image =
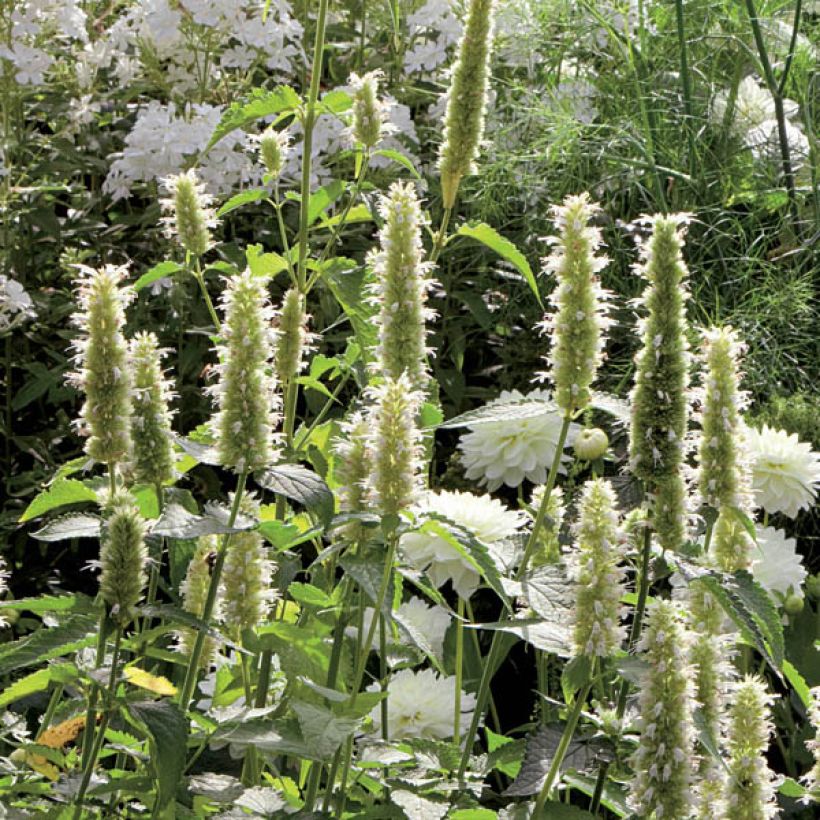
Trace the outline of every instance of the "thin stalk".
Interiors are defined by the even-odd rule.
[[[389,740],[388,719],[389,719],[388,700],[387,696],[388,686],[387,649],[386,622],[383,613],[374,613],[374,618],[378,616],[379,624],[379,641],[380,689],[385,695],[380,704],[381,710],[381,721],[382,725],[381,730],[382,738],[385,742]]]
[[[746,0],[746,7],[763,72],[765,82],[774,102],[783,175],[789,203],[790,212],[795,228],[798,222],[799,216],[787,128],[782,89],[776,81],[764,40],[754,0]]]
[[[581,713],[592,686],[591,679],[577,695],[572,711],[569,716],[545,780],[536,800],[533,816],[534,820],[542,818],[543,809],[565,757],[576,728]],[[594,663],[590,674],[594,674]]]
[[[159,546],[159,559],[155,562],[151,562],[149,573],[149,582],[146,600],[146,604],[150,606],[155,602],[157,593],[165,546],[165,538],[161,535]],[[160,517],[161,517],[164,509],[164,498],[161,484],[157,483],[154,488]],[[150,627],[151,621],[151,617],[146,615],[140,623],[138,633],[140,636]]]
[[[84,768],[83,776],[76,797],[74,820],[81,820],[85,795],[89,785],[92,774],[101,750],[110,715],[111,710],[116,692],[117,672],[122,636],[122,626],[117,625],[112,656],[112,662],[105,700],[105,707],[103,715],[95,736],[92,749]]]
[[[688,61],[688,46],[685,29],[684,8],[684,0],[675,0],[678,43],[679,47],[681,77],[689,154],[689,166],[690,174],[694,177],[696,170],[696,152],[694,134],[694,110],[692,100],[692,87]]]
[[[43,716],[37,736],[39,738],[50,725],[57,707],[64,691],[64,685],[60,684],[54,687],[45,712]]]
[[[279,195],[279,183],[277,179],[274,189],[274,200],[270,204],[274,207],[276,214],[279,233],[283,252],[287,265],[292,284],[296,287],[298,283],[290,255],[290,246],[288,241],[286,228],[282,214],[282,205]]]
[[[200,627],[193,647],[180,697],[179,704],[184,714],[188,710],[199,672],[199,667],[206,636],[205,629]],[[209,627],[215,604],[223,567],[230,539],[230,533],[225,533],[212,572],[207,596],[201,619],[205,625]],[[235,523],[248,475],[248,471],[244,470],[239,476],[227,528],[232,528]]]
[[[445,208],[437,233],[435,235],[435,239],[429,262],[434,263],[437,261],[446,242],[446,236],[447,230],[452,214],[452,208]]]
[[[465,603],[460,595],[458,599],[457,612],[458,616],[456,628],[456,648],[455,669],[456,673],[453,741],[457,746],[460,742],[461,697],[462,691],[463,667],[464,615],[465,617]]]
[[[310,87],[303,125],[304,135],[303,139],[300,218],[298,241],[298,254],[297,283],[301,293],[306,293],[307,270],[306,266],[308,242],[310,186],[313,134],[316,117],[316,109],[322,72],[325,32],[328,4],[328,0],[319,0]]]
[[[204,275],[202,271],[199,257],[195,257],[194,262],[194,269],[193,274],[198,284],[217,334],[221,332],[221,322],[216,312],[205,282]]]
[[[499,630],[494,632],[490,648],[484,663],[471,724],[467,733],[458,772],[458,780],[462,779],[469,763],[471,749],[476,737],[482,713],[487,703],[492,675],[499,661],[502,632]],[[516,580],[520,580],[524,575],[536,545],[538,534],[546,516],[546,511],[556,480],[565,442],[569,431],[571,420],[570,416],[565,416],[559,436],[556,450],[546,483],[541,504],[525,547],[524,554],[515,576]]]

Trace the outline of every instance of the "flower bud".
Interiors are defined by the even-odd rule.
[[[98,271],[84,266],[80,268],[78,296],[80,310],[74,317],[74,322],[81,328],[82,336],[74,345],[77,352],[75,359],[79,365],[79,371],[72,376],[72,381],[85,393],[85,400],[78,423],[81,432],[89,437],[85,449],[87,454],[96,461],[111,464],[122,462],[128,457],[131,447],[129,420],[132,412],[131,385],[127,346],[123,333],[125,321],[125,307],[134,295],[132,289],[119,287],[127,268],[107,265]]]
[[[130,355],[133,374],[133,413],[131,421],[133,442],[132,461],[135,481],[158,486],[172,478],[174,461],[172,444],[171,417],[168,406],[172,393],[161,367],[162,352],[158,347],[157,337],[152,333],[139,332],[130,343]]]
[[[361,76],[352,72],[349,81],[353,98],[352,119],[349,133],[351,140],[369,150],[377,146],[391,129],[388,122],[390,109],[390,105],[379,98],[379,85],[384,76],[382,71],[376,69]]]
[[[444,138],[440,152],[439,161],[443,202],[445,208],[453,208],[462,176],[475,173],[474,163],[483,134],[486,103],[489,80],[489,67],[492,39],[494,8],[494,0],[470,0],[466,24],[458,49],[458,56],[453,70],[445,118]]]
[[[590,658],[611,656],[619,649],[625,637],[625,630],[621,623],[623,609],[620,601],[625,592],[624,570],[619,566],[622,558],[619,547],[621,541],[615,504],[615,497],[609,482],[596,478],[584,485],[580,502],[580,517],[575,532],[578,549],[577,564],[574,572],[576,584],[576,604],[573,637],[574,653]]]
[[[641,680],[639,702],[642,729],[638,748],[632,760],[634,775],[630,785],[632,806],[638,816],[646,818],[685,818],[690,816],[693,801],[692,788],[694,777],[694,742],[692,688],[692,671],[689,665],[689,636],[683,625],[677,605],[670,601],[657,598],[647,609],[647,625],[639,645],[648,667]]]
[[[101,574],[99,579],[101,596],[111,608],[112,617],[124,625],[132,620],[133,610],[141,597],[146,583],[147,548],[144,541],[145,523],[132,498],[125,493],[111,498],[108,508],[108,514],[103,528],[100,547]]]
[[[219,347],[218,382],[212,391],[217,400],[218,412],[212,422],[221,464],[238,472],[262,469],[274,460],[274,430],[278,422],[280,402],[271,370],[272,346],[271,322],[273,313],[267,295],[264,278],[255,276],[249,270],[228,278],[222,300],[225,319],[222,328],[223,343]]]
[[[740,820],[752,820],[779,816],[775,797],[774,774],[768,765],[766,757],[773,729],[770,717],[771,696],[767,693],[764,682],[759,678],[747,675],[736,687],[730,702],[726,742],[727,764],[728,768],[724,796],[726,816]]]
[[[576,457],[582,461],[595,461],[601,458],[606,454],[609,445],[609,441],[605,432],[599,428],[585,428],[580,431],[577,436],[574,443],[574,449]]]
[[[275,595],[272,584],[273,564],[268,558],[261,534],[254,530],[232,534],[227,550],[221,579],[222,589],[222,615],[228,634],[237,640],[241,638],[242,631],[255,626],[265,620]],[[242,513],[258,517],[259,506],[254,497],[246,493],[241,502]]]
[[[305,356],[311,336],[308,330],[308,316],[305,311],[302,297],[296,288],[291,288],[284,294],[281,310],[279,310],[275,348],[275,363],[278,382],[284,390],[290,381],[301,372],[305,364]]]
[[[368,483],[371,467],[371,454],[368,450],[368,421],[360,411],[355,411],[342,425],[342,435],[334,442],[335,464],[335,476],[340,485],[337,491],[341,513],[364,513],[367,509]],[[351,542],[361,541],[364,531],[360,523],[354,522],[343,529],[343,533]]]
[[[188,252],[197,257],[203,256],[213,245],[211,232],[217,225],[216,217],[211,205],[212,198],[205,191],[204,186],[200,184],[194,170],[189,171],[163,179],[163,184],[169,196],[161,200],[161,206],[165,215],[165,222],[168,235],[175,240]]]
[[[792,593],[785,598],[784,607],[786,614],[793,616],[799,615],[803,610],[805,606],[804,596]]]
[[[659,216],[647,219],[652,226],[652,236],[641,248],[641,272],[650,283],[642,298],[649,315],[641,323],[642,347],[636,358],[636,380],[631,396],[630,466],[634,474],[646,483],[648,492],[655,494],[656,528],[663,549],[678,550],[684,541],[686,488],[682,471],[684,438],[687,432],[689,360],[684,306],[687,296],[685,288],[686,267],[682,258],[683,232],[679,227],[686,221],[683,215]]]
[[[600,285],[598,274],[607,264],[607,257],[595,255],[601,244],[600,231],[588,222],[599,209],[597,204],[590,203],[587,194],[568,197],[561,206],[553,206],[553,215],[559,234],[554,252],[544,261],[544,271],[554,275],[558,283],[550,298],[554,312],[543,321],[542,327],[550,332],[553,342],[548,361],[551,370],[544,375],[554,383],[554,402],[569,416],[588,405],[591,397],[590,388],[600,366],[605,339],[604,332],[610,323],[605,314],[606,294]]]
[[[201,536],[197,541],[196,550],[188,565],[185,577],[180,586],[180,592],[183,610],[197,618],[201,618],[204,612],[211,579],[212,561],[216,559],[219,546],[217,536]],[[191,658],[198,631],[190,627],[184,627],[177,630],[178,649],[187,659]],[[201,668],[209,668],[213,660],[218,645],[212,636],[206,636],[200,659]],[[218,621],[221,602],[217,592],[213,618]]]
[[[413,183],[395,182],[390,188],[387,196],[381,198],[379,209],[384,221],[380,234],[380,250],[371,252],[368,262],[376,274],[372,292],[379,311],[379,342],[374,370],[394,380],[406,373],[413,389],[423,389],[429,381],[429,375],[426,321],[434,315],[426,306],[427,292],[431,284],[428,274],[430,264],[423,262],[421,230],[424,223]]]
[[[367,415],[368,435],[368,448],[372,456],[371,485],[378,510],[384,515],[397,515],[416,500],[421,484],[421,433],[416,422],[421,403],[421,394],[414,390],[407,375],[403,374],[398,378],[386,378],[383,383],[369,390],[369,397],[372,402]]]
[[[738,359],[742,348],[732,328],[714,328],[704,332],[703,357],[706,367],[701,416],[702,431],[699,452],[700,467],[698,483],[703,502],[716,509],[723,507],[749,508],[750,504],[749,477],[741,456],[743,445],[743,426],[740,414],[746,404],[739,388]]]
[[[279,130],[270,125],[258,138],[259,155],[271,181],[277,181],[281,175],[283,167],[291,148],[290,134],[286,131]]]

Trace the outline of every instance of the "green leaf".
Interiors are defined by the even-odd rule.
[[[559,623],[537,620],[526,620],[522,619],[490,623],[471,624],[469,628],[483,629],[493,631],[501,631],[519,638],[530,644],[537,649],[566,658],[571,657],[571,632],[569,623]]]
[[[754,579],[750,573],[741,570],[731,574],[708,570],[685,561],[678,561],[680,572],[688,583],[701,583],[718,600],[725,611],[740,629],[743,636],[757,648],[777,673],[781,675],[784,656],[784,640],[782,624],[777,611],[769,595]]]
[[[233,196],[218,209],[216,216],[221,217],[241,207],[246,204],[254,203],[266,198],[270,194],[265,188],[256,188],[243,191]]]
[[[360,722],[357,718],[339,717],[325,707],[305,702],[293,701],[291,706],[296,715],[305,744],[310,751],[313,759],[329,761],[337,750],[350,736],[357,728]]]
[[[792,778],[788,777],[785,777],[780,785],[777,792],[788,797],[798,799],[803,797],[807,794],[808,790]]]
[[[277,253],[264,253],[261,244],[250,245],[246,249],[246,257],[249,268],[254,276],[270,278],[287,269],[288,265],[286,258]]]
[[[288,587],[288,594],[297,602],[303,605],[324,608],[330,608],[334,606],[334,600],[320,589],[310,584],[297,582],[293,582]]]
[[[523,739],[513,739],[496,733],[486,727],[484,729],[487,740],[487,746],[489,754],[487,765],[488,771],[497,770],[513,779],[518,776],[523,759],[526,745]]]
[[[371,551],[371,555],[345,555],[340,560],[340,564],[346,573],[350,575],[369,599],[372,604],[376,605],[380,588],[383,580],[384,568],[383,559],[379,560]],[[390,584],[383,604],[382,611],[385,616],[392,617],[392,603],[394,596],[394,581],[391,574]]]
[[[52,542],[77,538],[99,538],[101,528],[101,519],[94,515],[77,513],[60,516],[52,520],[39,530],[31,534],[33,539],[47,542]]]
[[[491,423],[507,423],[560,413],[554,403],[548,400],[532,397],[495,402],[462,414],[439,425],[440,429],[451,429],[465,427],[473,427]]]
[[[49,612],[60,612],[75,611],[79,613],[88,613],[94,611],[93,600],[87,596],[76,594],[71,595],[46,596],[8,601],[2,601],[2,608],[18,611],[26,611],[38,614]]]
[[[326,209],[341,196],[345,189],[344,183],[339,180],[334,180],[321,188],[310,196],[308,204],[308,223],[313,224]]]
[[[50,486],[35,497],[19,519],[21,523],[40,516],[52,510],[73,504],[91,501],[97,502],[97,493],[81,481],[73,479],[61,479],[53,482]]]
[[[84,615],[75,615],[70,617],[63,623],[44,629],[40,629],[21,639],[4,644],[0,648],[0,676],[37,664],[73,653],[96,640],[99,623],[98,619]]]
[[[377,330],[373,319],[376,313],[376,307],[369,301],[367,288],[373,277],[372,272],[366,267],[360,267],[351,260],[336,258],[323,271],[322,280],[328,287],[348,318],[354,330],[358,344],[365,360],[367,359],[367,352],[373,349],[377,340]]]
[[[76,667],[72,664],[67,663],[46,667],[17,680],[0,693],[0,708],[5,708],[11,703],[22,698],[47,689],[53,680],[57,680],[61,683],[66,683],[77,678],[78,674]]]
[[[465,236],[477,240],[495,252],[515,267],[524,278],[537,298],[539,305],[544,307],[533,272],[526,258],[511,241],[503,237],[493,228],[484,222],[475,225],[464,225],[459,228],[455,235]]]
[[[228,526],[229,514],[227,510],[216,505],[207,505],[204,515],[193,514],[180,504],[170,503],[165,508],[161,516],[152,527],[151,534],[177,539],[189,539],[207,535],[236,533],[255,528],[256,523],[253,519],[239,514],[232,526]]]
[[[320,224],[322,228],[331,228],[339,224],[344,216],[344,223],[348,224],[365,222],[373,220],[373,215],[367,205],[360,203],[351,208],[346,214],[338,213],[331,217],[322,220]]]
[[[183,269],[183,266],[173,261],[166,260],[154,266],[135,281],[132,287],[134,291],[138,291],[146,287],[163,278],[173,274]]]
[[[794,665],[788,660],[783,660],[782,669],[784,676],[800,699],[802,703],[807,710],[812,707],[812,700],[809,687],[806,681]]]
[[[285,464],[274,467],[254,476],[257,483],[264,488],[281,495],[304,506],[318,517],[325,525],[329,524],[334,514],[334,497],[327,484],[320,476],[303,466],[296,464]]]
[[[313,759],[310,751],[302,739],[298,724],[294,721],[279,720],[279,721],[251,719],[241,714],[238,717],[222,725],[214,732],[212,740],[216,742],[233,744],[243,747],[252,746],[261,751]]]
[[[625,789],[619,784],[609,779],[603,790],[601,798],[601,804],[619,818],[634,817],[629,807]],[[590,797],[596,792],[596,777],[586,775],[569,773],[564,776],[566,783]]]
[[[412,162],[408,157],[396,150],[392,149],[379,149],[374,152],[374,155],[382,156],[395,162],[401,165],[406,169],[417,179],[421,179],[421,176],[415,168]]]
[[[349,93],[338,89],[327,92],[319,102],[320,109],[324,109],[327,113],[336,114],[342,113],[348,110],[352,107],[353,101]]]
[[[591,679],[592,667],[590,659],[585,655],[578,655],[568,662],[564,667],[561,677],[561,682],[562,688],[566,701],[569,702],[572,696],[588,683]]]
[[[153,767],[157,785],[159,809],[165,807],[173,798],[185,768],[188,736],[188,721],[178,706],[167,700],[131,702],[127,707],[131,716],[146,727],[150,736],[150,760]]]
[[[266,91],[260,88],[254,89],[250,96],[244,100],[235,102],[226,110],[216,128],[205,150],[206,153],[218,142],[228,134],[235,130],[267,117],[296,109],[300,103],[300,98],[294,90],[286,86],[280,86],[270,91]]]

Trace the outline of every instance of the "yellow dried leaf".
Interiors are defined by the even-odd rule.
[[[37,744],[54,749],[59,749],[75,739],[85,726],[86,717],[82,715],[64,721],[57,725],[51,726],[44,730],[37,740]]]
[[[156,676],[144,670],[134,666],[125,667],[124,674],[127,680],[132,684],[136,686],[147,690],[159,695],[174,696],[177,692],[177,688],[166,678],[162,676]]]

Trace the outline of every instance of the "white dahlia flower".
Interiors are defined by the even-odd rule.
[[[748,428],[747,439],[752,470],[752,484],[757,504],[770,514],[781,512],[793,519],[799,511],[811,507],[815,500],[820,482],[820,454],[812,450],[810,444],[799,441],[797,436],[764,424],[761,429]]]
[[[797,543],[795,539],[787,537],[784,531],[769,527],[757,527],[757,549],[753,548],[751,572],[759,584],[771,593],[776,593],[784,598],[791,592],[801,597],[803,596],[802,585],[808,573],[802,563],[802,556],[797,553]]]
[[[436,605],[427,605],[419,598],[413,598],[401,604],[394,614],[402,642],[407,640],[414,641],[413,635],[410,635],[406,625],[415,633],[422,636],[437,657],[441,658],[443,654],[445,636],[451,622],[451,615],[443,608]],[[367,607],[363,614],[363,623],[362,628],[363,634],[367,634],[374,614],[373,607]],[[348,627],[347,634],[354,639],[357,634],[357,627]]]
[[[422,518],[440,516],[467,530],[487,546],[498,562],[499,546],[503,552],[502,543],[513,536],[523,524],[525,519],[520,513],[509,510],[503,503],[486,495],[480,496],[465,492],[442,491],[437,493],[427,492],[413,510]],[[478,586],[480,577],[472,563],[444,537],[433,532],[416,532],[403,535],[399,543],[401,551],[410,563],[420,570],[425,570],[435,586],[441,586],[450,580],[455,591],[465,600],[469,598]]]
[[[389,687],[388,736],[390,740],[409,738],[447,739],[453,736],[456,689],[456,677],[439,677],[431,668],[416,672],[406,669],[392,676]],[[461,725],[469,725],[475,704],[475,696],[461,692]],[[374,707],[371,716],[376,728],[381,729],[381,705]],[[375,683],[368,687],[368,691],[379,691],[379,684]]]
[[[461,439],[459,444],[467,479],[478,480],[492,492],[504,484],[510,487],[517,487],[526,479],[535,484],[544,484],[554,458],[563,421],[561,413],[552,402],[549,391],[538,389],[524,395],[518,391],[503,391],[497,399],[489,403],[487,407],[531,401],[536,411],[538,403],[544,403],[543,413],[534,414],[530,417],[477,423]],[[564,447],[572,446],[579,427],[572,424]],[[562,461],[569,461],[571,457],[562,453]]]

